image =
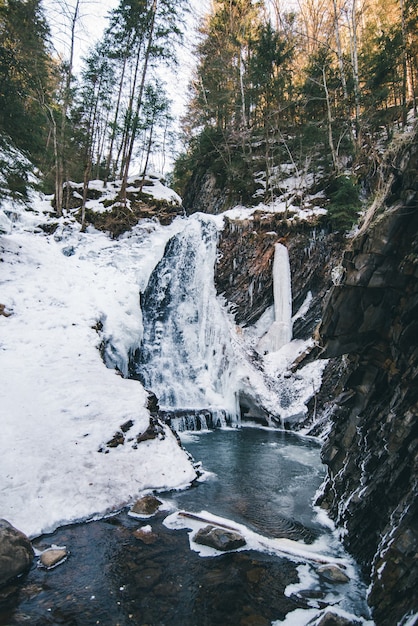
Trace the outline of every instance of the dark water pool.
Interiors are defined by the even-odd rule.
[[[289,433],[257,428],[241,428],[237,429],[208,431],[200,434],[187,433],[182,435],[184,444],[193,457],[201,461],[204,469],[212,473],[197,488],[178,493],[172,499],[176,507],[196,511],[202,509],[232,519],[268,536],[285,537],[310,541],[316,537],[320,528],[313,514],[312,499],[323,479],[325,471],[319,457],[319,445],[316,441]]]
[[[34,566],[26,577],[0,595],[0,625],[32,624],[38,626],[46,624],[84,625],[103,624],[111,626],[133,624],[144,626],[262,626],[283,618],[290,611],[308,606],[303,594],[286,597],[283,592],[287,585],[298,581],[297,563],[273,555],[245,551],[204,558],[190,550],[187,530],[170,530],[162,524],[168,512],[159,512],[152,520],[143,521],[128,516],[126,510],[106,519],[65,527],[34,542],[38,549],[52,545],[65,545],[70,551],[69,559],[54,570],[46,571]],[[187,491],[160,494],[174,508],[197,512],[203,509],[244,524],[260,533],[270,536],[286,536],[309,542],[325,531],[316,520],[311,505],[312,498],[323,477],[317,443],[290,434],[258,429],[237,429],[184,436],[184,445],[211,475]],[[135,536],[135,530],[149,523],[157,537],[155,543],[147,545]],[[318,595],[326,594],[326,588],[318,583]]]

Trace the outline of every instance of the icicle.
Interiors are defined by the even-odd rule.
[[[261,339],[257,347],[258,352],[264,354],[277,351],[283,346],[291,341],[292,337],[292,310],[291,287],[291,280],[289,258],[287,248],[281,244],[275,244],[275,250],[273,268],[273,282],[274,310],[275,320],[268,331]]]

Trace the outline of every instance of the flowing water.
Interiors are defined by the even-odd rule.
[[[242,428],[182,434],[184,445],[202,466],[202,479],[188,490],[158,494],[165,506],[155,517],[145,520],[130,517],[126,509],[106,519],[61,528],[51,535],[42,537],[33,543],[39,550],[51,545],[65,545],[70,552],[68,560],[53,570],[47,571],[34,566],[27,576],[0,596],[0,626],[58,624],[88,626],[92,624],[158,626],[263,626],[284,618],[286,614],[296,609],[310,609],[332,603],[359,614],[364,612],[364,589],[358,581],[338,585],[321,580],[316,573],[317,564],[252,549],[206,557],[199,556],[191,547],[187,530],[172,530],[163,521],[178,508],[197,513],[203,510],[242,524],[264,537],[288,537],[308,546],[317,541],[333,557],[345,557],[339,544],[317,518],[311,503],[324,473],[319,457],[319,447],[315,441],[287,433],[263,429]],[[152,543],[143,543],[134,532],[145,525],[153,527]],[[349,564],[350,577],[356,576],[354,568]]]
[[[227,315],[216,295],[213,277],[217,248],[217,230],[214,223],[200,219],[191,219],[185,228],[168,242],[164,255],[153,271],[147,286],[141,297],[141,306],[144,331],[141,348],[133,365],[133,373],[145,386],[157,395],[161,409],[218,407],[226,410],[233,417],[238,414],[235,377],[236,365],[230,334],[230,323]]]

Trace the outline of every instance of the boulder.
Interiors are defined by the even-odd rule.
[[[4,585],[18,576],[24,573],[30,568],[34,555],[34,551],[30,541],[26,535],[12,526],[8,521],[0,518],[0,586]]]
[[[329,564],[331,565],[323,565],[317,569],[317,573],[323,578],[331,582],[342,583],[349,582],[349,577],[345,574],[341,568],[336,565]]]
[[[141,516],[150,516],[155,514],[159,508],[162,503],[159,499],[152,495],[145,495],[137,500],[130,510],[130,514]]]
[[[355,616],[343,615],[340,613],[327,608],[318,616],[308,623],[308,625],[317,626],[361,626],[363,620],[358,620]]]
[[[136,538],[144,543],[144,544],[149,545],[155,544],[158,540],[158,534],[153,532],[150,526],[138,528],[133,533]]]
[[[235,550],[247,544],[243,536],[237,532],[209,525],[200,529],[199,529],[193,538],[194,541],[199,544],[208,546],[220,551],[226,551]]]

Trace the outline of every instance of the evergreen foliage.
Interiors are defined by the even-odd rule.
[[[373,146],[383,139],[391,139],[394,129],[406,126],[408,110],[417,109],[418,61],[418,9],[415,0],[299,0],[297,10],[286,12],[280,3],[261,0],[215,0],[201,25],[189,106],[183,122],[184,148],[175,165],[173,179],[182,195],[192,180],[201,179],[209,172],[226,197],[225,204],[258,202],[263,180],[265,200],[280,195],[283,172],[291,170],[300,180],[310,170],[316,187],[320,176],[329,201],[330,221],[333,228],[350,228],[359,206],[357,187],[349,174],[355,170],[359,176],[369,176],[380,159]],[[175,43],[181,40],[188,0],[121,0],[109,15],[108,25],[101,40],[90,50],[78,80],[74,75],[73,65],[77,30],[83,0],[75,0],[73,12],[67,15],[69,35],[68,58],[54,59],[49,46],[49,31],[40,0],[0,0],[0,129],[45,172],[44,181],[48,190],[55,188],[55,204],[58,214],[66,204],[66,181],[84,179],[86,199],[90,178],[122,179],[121,202],[126,204],[127,176],[133,159],[140,159],[145,172],[153,151],[164,151],[169,143],[170,101],[164,84],[156,79],[155,67],[174,62]],[[18,194],[20,182],[11,180]]]
[[[359,211],[361,207],[359,196],[359,191],[357,186],[351,177],[344,175],[335,178],[329,183],[328,191],[330,202],[328,206],[328,214],[327,219],[333,230],[340,231],[349,230],[357,220]]]
[[[53,90],[52,75],[53,66],[48,50],[49,30],[43,12],[40,0],[0,0],[0,130],[11,138],[17,147],[31,155],[33,161],[39,165],[43,164],[47,133],[45,107],[51,100],[51,94]]]
[[[279,171],[290,166],[300,177],[307,167],[322,173],[323,187],[329,194],[330,223],[337,229],[350,228],[360,206],[356,185],[343,173],[354,169],[367,175],[373,171],[375,158],[370,160],[371,146],[384,138],[390,138],[394,128],[406,125],[408,108],[416,107],[417,73],[417,4],[409,0],[373,0],[368,3],[362,0],[300,0],[297,12],[285,13],[276,2],[214,1],[210,14],[202,24],[201,39],[197,47],[198,63],[191,87],[192,93],[184,123],[184,151],[174,173],[181,189],[187,189],[187,178],[193,179],[194,172],[205,167],[225,186],[232,202],[245,198],[247,202],[252,202],[252,184],[244,180],[248,176],[254,178],[254,172],[264,171],[266,200],[280,193]],[[334,182],[332,186],[325,184],[330,177]]]

